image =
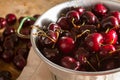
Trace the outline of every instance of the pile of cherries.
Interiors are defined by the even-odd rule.
[[[28,55],[31,45],[30,39],[26,39],[21,37],[18,37],[17,31],[16,33],[18,27],[21,23],[21,21],[22,21],[24,17],[19,17],[21,18],[17,19],[16,15],[12,13],[10,13],[6,15],[5,18],[1,17],[0,18],[0,30],[4,30],[3,31],[0,37],[0,60],[11,65],[12,64],[13,64],[13,68],[17,68],[16,69],[21,71],[24,67],[26,64],[26,62]],[[26,35],[30,35],[31,26],[30,28],[30,26],[34,24],[32,23],[36,22],[30,19],[26,19],[22,26],[23,27],[20,31],[21,34]],[[0,72],[0,80],[11,80],[9,79],[5,79],[7,78],[2,79],[3,76],[2,76]],[[40,15],[34,15],[33,18],[36,18]]]
[[[40,28],[38,31],[37,36],[38,34],[37,40],[36,42],[37,46],[44,56],[50,60],[51,61],[57,64],[66,68],[67,68],[80,71],[102,71],[114,69],[120,67],[120,26],[119,28],[120,20],[120,12],[116,10],[114,11],[112,11],[102,3],[99,3],[92,6],[91,5],[91,9],[88,10],[88,9],[81,6],[79,7],[72,7],[68,9],[64,9],[66,10],[64,15],[61,13],[62,14],[55,23],[53,22],[49,24],[46,28]]]

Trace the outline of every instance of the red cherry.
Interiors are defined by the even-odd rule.
[[[74,10],[78,12],[80,17],[85,11],[85,8],[84,8],[80,6],[80,7],[75,8]]]
[[[82,47],[78,48],[75,52],[74,51],[75,57],[81,64],[85,64],[86,62],[87,57],[88,59],[89,53],[89,52]]]
[[[99,56],[107,56],[111,54],[112,54],[112,52],[116,50],[114,46],[111,44],[106,44],[108,45],[101,46],[99,54],[101,55]]]
[[[82,14],[81,19],[82,23],[89,24],[96,24],[97,20],[97,17],[90,11],[85,11],[83,15]]]
[[[55,31],[59,31],[61,28],[58,24],[54,23],[50,23],[52,24],[49,24],[48,29],[49,30]]]
[[[99,17],[100,17],[104,16],[107,12],[108,10],[103,4],[99,3],[100,4],[96,4],[93,8],[93,11],[95,14],[96,15]]]
[[[115,28],[115,29],[119,28],[119,23],[117,18],[113,16],[110,16],[106,18],[101,21],[101,27],[104,31],[105,30],[109,28]]]
[[[99,33],[91,33],[93,34],[89,34],[85,39],[86,47],[87,45],[88,49],[92,50],[93,51],[99,51],[99,47],[100,48],[103,41],[103,36]]]
[[[68,22],[67,18],[66,17],[62,17],[58,19],[57,23],[61,28],[61,29],[65,30],[69,30],[71,27]]]
[[[117,34],[115,30],[109,30],[106,34],[105,32],[104,39],[104,43],[109,44],[116,44],[116,43],[118,39],[118,38]]]
[[[10,24],[10,26],[15,24],[17,19],[15,14],[10,13],[6,15],[6,20],[8,24],[9,26]]]
[[[59,50],[65,54],[67,54],[74,50],[75,44],[75,40],[74,42],[73,38],[69,37],[64,37],[66,36],[62,37],[58,40],[58,46]]]
[[[0,18],[0,29],[1,29],[7,26],[7,23],[5,19],[1,17]]]
[[[74,18],[74,23],[77,23],[80,19],[79,13],[77,11],[73,10],[69,11],[66,15],[67,20],[68,19],[71,24],[73,20]]]
[[[116,17],[117,18],[119,23],[120,23],[120,12],[118,11],[111,11],[109,15],[112,16]]]
[[[80,63],[73,58],[69,56],[66,56],[61,59],[61,64],[63,67],[71,69],[76,70],[79,68],[80,68]]]

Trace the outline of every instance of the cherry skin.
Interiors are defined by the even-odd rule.
[[[99,3],[100,4],[96,4],[93,8],[94,9],[92,9],[95,14],[97,17],[101,17],[105,16],[108,10],[103,4]]]
[[[89,52],[82,47],[80,47],[74,52],[75,58],[81,63],[79,64],[84,64],[82,65],[86,64],[86,59],[88,58],[89,54]]]
[[[84,8],[80,6],[80,7],[75,8],[74,10],[78,12],[80,17],[85,11],[85,8]]]
[[[120,12],[118,11],[111,11],[109,14],[109,16],[113,16],[117,18],[119,23],[120,23]]]
[[[63,67],[71,69],[76,70],[80,68],[80,63],[73,58],[69,56],[66,56],[61,59],[61,64]]]
[[[1,29],[7,26],[7,23],[5,19],[1,17],[0,18],[0,29]]]
[[[12,27],[9,27],[5,28],[5,29],[3,33],[4,36],[7,36],[15,33],[15,29]]]
[[[64,36],[62,37],[58,40],[58,47],[61,52],[65,54],[68,54],[74,50],[75,44],[75,40],[74,42],[73,38]]]
[[[60,29],[66,30],[70,30],[71,27],[70,26],[66,17],[60,17],[57,22],[57,24],[62,28]]]
[[[103,43],[103,36],[99,33],[91,33],[93,34],[89,34],[85,39],[85,43],[89,50],[90,49],[92,51],[96,51],[94,52],[99,51],[100,48],[102,43]]]
[[[116,44],[116,43],[118,39],[118,38],[117,34],[115,30],[109,30],[106,34],[105,32],[104,39],[104,43],[107,44]]]
[[[99,51],[100,56],[105,57],[112,54],[112,52],[114,52],[116,50],[114,46],[112,44],[108,44],[100,47],[100,53]]]
[[[49,23],[48,30],[56,31],[60,31],[61,28],[58,24],[52,23],[50,25]]]
[[[69,11],[66,15],[66,17],[71,24],[73,20],[74,18],[74,23],[77,23],[80,19],[79,13],[77,11],[73,10]]]
[[[96,24],[97,20],[96,16],[90,11],[85,11],[83,15],[82,14],[81,19],[82,23],[89,24]]]
[[[10,26],[15,24],[17,19],[15,14],[10,13],[6,15],[6,20],[8,24],[9,26],[10,24]]]
[[[111,28],[115,28],[115,29],[119,28],[119,23],[117,18],[113,16],[110,16],[106,18],[101,21],[101,26],[102,30],[107,30],[109,28],[110,29]]]

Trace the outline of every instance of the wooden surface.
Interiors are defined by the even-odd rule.
[[[6,15],[6,14],[10,13],[14,13],[17,17],[18,18],[21,16],[33,16],[35,14],[42,14],[49,9],[54,6],[62,2],[67,1],[65,0],[0,0],[0,17],[5,17]],[[10,64],[6,63],[5,63],[2,61],[0,61],[0,70],[6,70],[6,69],[10,71],[11,73],[12,71],[13,76],[13,80],[17,80],[15,79],[20,75],[21,71],[17,70],[16,69],[10,62]],[[0,31],[1,33],[1,29]]]

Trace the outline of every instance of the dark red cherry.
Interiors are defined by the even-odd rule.
[[[58,41],[58,46],[59,50],[65,54],[67,54],[71,53],[74,49],[75,45],[75,40],[74,42],[73,38],[64,36],[65,37],[60,37],[60,39]]]
[[[71,27],[69,23],[68,22],[67,18],[65,17],[60,17],[57,22],[57,23],[61,28],[61,29],[65,30],[69,30]]]
[[[109,16],[113,16],[117,18],[119,23],[120,23],[120,12],[118,11],[111,11],[109,14]]]
[[[81,17],[81,22],[87,24],[96,24],[97,22],[97,17],[90,11],[85,11],[83,15]]]
[[[26,61],[23,56],[19,55],[18,55],[14,57],[13,62],[17,68],[21,70],[25,67],[26,63]]]
[[[117,18],[113,16],[110,16],[106,18],[101,21],[101,26],[102,30],[107,30],[109,28],[110,29],[111,28],[115,28],[115,29],[119,28],[119,23]]]
[[[36,14],[32,16],[35,18],[38,19],[41,15],[40,14]]]
[[[108,10],[105,5],[104,5],[100,3],[99,3],[95,5],[92,10],[93,10],[94,14],[98,17],[102,17],[105,16]]]
[[[112,54],[112,52],[114,52],[116,50],[114,46],[111,44],[106,44],[108,45],[104,45],[100,47],[100,53],[99,51],[100,56],[106,57],[107,56]]]
[[[14,54],[15,53],[11,50],[5,50],[2,55],[2,59],[6,62],[11,62],[13,58]]]
[[[74,10],[78,12],[80,17],[85,11],[85,8],[84,8],[80,6],[81,7],[76,7]]]
[[[55,23],[51,23],[50,25],[49,23],[48,30],[56,31],[60,31],[61,27],[57,24]]]
[[[103,36],[99,33],[92,33],[88,35],[85,39],[85,43],[89,50],[95,51],[99,51],[100,48],[103,42]]]
[[[77,23],[80,19],[79,13],[77,11],[73,10],[69,11],[66,15],[66,17],[71,24],[73,20],[74,18],[74,23]]]
[[[118,39],[118,38],[117,34],[115,30],[110,30],[106,33],[105,34],[104,36],[103,34],[104,38],[104,43],[109,44],[116,44]]]
[[[3,35],[6,36],[11,35],[11,34],[15,33],[15,29],[12,27],[8,27],[4,30]]]
[[[15,14],[11,13],[10,13],[6,15],[6,20],[9,26],[10,25],[14,25],[16,22],[17,18]]]
[[[75,57],[80,63],[84,65],[86,62],[87,57],[88,59],[89,53],[89,52],[82,47],[79,47],[74,53]]]
[[[80,63],[73,58],[69,56],[66,56],[61,59],[61,64],[63,67],[71,69],[76,70],[80,68]]]
[[[55,48],[50,49],[52,48],[44,48],[43,51],[43,55],[50,60],[54,62],[57,62],[58,58],[59,60],[60,55],[59,54],[59,50],[57,48],[53,49]]]
[[[0,18],[0,29],[1,29],[7,26],[7,23],[5,19],[1,17]]]

